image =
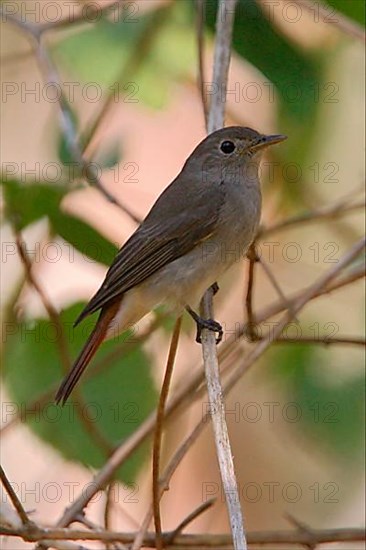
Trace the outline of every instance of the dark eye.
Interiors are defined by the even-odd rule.
[[[220,147],[221,151],[225,154],[229,154],[233,152],[235,149],[236,148],[234,143],[231,141],[223,141]]]

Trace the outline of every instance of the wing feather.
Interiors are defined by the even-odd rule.
[[[212,194],[201,191],[195,199],[195,206],[194,211],[183,211],[179,204],[170,205],[170,210],[166,209],[166,201],[161,204],[161,200],[164,194],[170,191],[175,182],[172,183],[158,200],[144,221],[131,237],[121,248],[107,273],[103,284],[81,313],[75,323],[77,324],[88,315],[98,310],[117,297],[142,282],[172,261],[187,253],[198,244],[206,239],[214,233],[219,212],[222,204],[224,192]]]

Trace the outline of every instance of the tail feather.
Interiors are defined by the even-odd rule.
[[[118,307],[109,306],[108,309],[102,310],[98,320],[94,328],[87,341],[76,360],[71,370],[64,379],[55,397],[56,404],[62,402],[62,405],[64,405],[81,376],[102,342],[103,342],[110,323],[113,318]]]

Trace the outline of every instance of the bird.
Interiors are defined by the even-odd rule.
[[[196,339],[199,343],[203,327],[219,333],[218,341],[222,335],[221,325],[212,319],[202,319],[195,310],[206,289],[215,284],[227,269],[243,258],[257,233],[260,220],[262,203],[259,174],[260,160],[264,149],[287,138],[283,135],[264,135],[248,127],[230,126],[213,132],[200,142],[188,158],[179,174],[158,198],[143,221],[119,251],[107,272],[103,283],[75,321],[74,327],[89,315],[99,311],[99,316],[91,333],[80,353],[59,388],[55,397],[56,403],[64,404],[102,342],[116,336],[135,324],[149,312],[159,305],[165,305],[169,311],[178,314],[186,310],[193,318],[197,326]]]

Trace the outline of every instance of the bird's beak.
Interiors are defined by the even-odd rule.
[[[256,151],[281,142],[287,139],[287,136],[283,135],[262,135],[260,138],[249,147],[250,151]]]

